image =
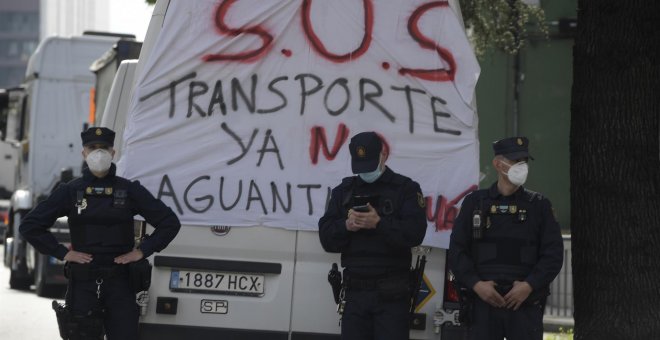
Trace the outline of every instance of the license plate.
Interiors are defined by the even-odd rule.
[[[228,313],[228,300],[215,300],[201,299],[200,310],[201,313],[224,314]]]
[[[184,270],[172,270],[170,281],[170,289],[174,291],[187,292],[210,293],[230,295],[255,296],[264,296],[265,282],[264,275],[252,274],[217,272],[192,271]]]

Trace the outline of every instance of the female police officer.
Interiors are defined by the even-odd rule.
[[[81,133],[83,145],[82,154],[87,165],[83,166],[82,177],[58,186],[48,198],[37,205],[21,222],[20,232],[38,251],[66,261],[70,282],[66,301],[72,313],[75,326],[63,332],[72,339],[101,339],[104,327],[109,340],[120,339],[137,339],[138,311],[134,291],[129,282],[129,272],[127,264],[135,262],[163,249],[173,240],[180,228],[180,223],[173,211],[149,192],[138,181],[131,181],[115,175],[116,167],[112,164],[114,139],[115,134],[111,129],[92,127]],[[68,249],[57,241],[48,229],[58,217],[68,216],[72,247]],[[133,216],[140,214],[149,223],[155,227],[154,233],[135,248]]]

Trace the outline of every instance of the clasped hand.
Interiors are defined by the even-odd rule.
[[[518,309],[531,293],[533,289],[526,281],[514,281],[512,289],[503,297],[499,294],[495,288],[496,284],[494,281],[479,281],[474,285],[473,289],[478,296],[485,302],[494,307],[499,308],[506,308],[516,310]]]
[[[367,204],[370,211],[364,212],[359,212],[352,209],[348,210],[348,217],[346,221],[346,226],[347,230],[352,231],[357,231],[361,229],[375,229],[380,220],[379,216],[375,209],[369,204]]]

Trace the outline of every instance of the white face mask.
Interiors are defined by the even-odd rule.
[[[85,160],[90,170],[95,173],[102,173],[106,171],[110,168],[112,161],[112,154],[108,150],[102,149],[96,149],[88,154]]]
[[[510,167],[507,173],[505,173],[511,183],[517,186],[520,186],[524,184],[527,178],[528,172],[528,164],[523,161],[510,166]]]

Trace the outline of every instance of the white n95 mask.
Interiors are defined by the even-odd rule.
[[[511,166],[506,174],[510,182],[515,185],[519,186],[523,185],[526,181],[528,174],[528,164],[525,162],[519,162]]]
[[[96,149],[88,154],[85,160],[89,168],[92,172],[101,173],[106,171],[110,168],[112,161],[112,157],[111,153],[107,150],[103,149]]]

